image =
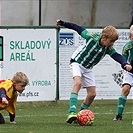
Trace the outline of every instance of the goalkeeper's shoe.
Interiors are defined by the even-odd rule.
[[[122,116],[121,115],[117,115],[113,120],[116,121],[122,120]]]
[[[72,113],[68,115],[66,122],[71,124],[73,121],[77,120],[77,114],[73,112]]]

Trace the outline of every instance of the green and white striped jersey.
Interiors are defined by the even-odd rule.
[[[131,61],[133,61],[133,42],[132,41],[128,41],[130,42],[127,42],[124,46],[122,50],[122,54],[126,60],[127,62],[131,64]]]
[[[103,59],[106,54],[110,55],[110,56],[116,52],[116,50],[112,47],[108,48],[110,47],[103,46],[99,44],[101,35],[96,33],[90,32],[87,31],[87,30],[83,30],[85,31],[82,31],[81,35],[85,40],[86,38],[86,43],[78,47],[74,53],[73,54],[71,58],[73,59],[80,64],[86,68],[91,68],[97,64],[101,59]]]

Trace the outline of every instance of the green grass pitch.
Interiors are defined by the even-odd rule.
[[[18,123],[14,125],[9,124],[9,117],[7,112],[6,111],[2,111],[2,113],[5,118],[6,124],[1,124],[0,127],[0,133],[132,133],[133,131],[133,127],[132,123],[133,117],[133,105],[132,100],[127,100],[127,101],[123,116],[123,120],[114,122],[113,119],[115,117],[116,113],[116,109],[117,101],[115,100],[95,100],[92,104],[90,109],[94,112],[95,116],[95,120],[93,125],[91,126],[81,126],[77,124],[67,124],[65,121],[67,117],[67,113],[69,105],[69,101],[65,101],[37,102],[27,102],[23,103],[21,102],[17,103],[16,122]],[[79,101],[78,104],[77,113],[80,105],[82,101]]]

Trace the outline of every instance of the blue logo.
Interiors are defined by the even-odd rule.
[[[3,61],[3,38],[4,37],[0,36],[0,61]]]
[[[60,35],[59,42],[60,46],[73,46],[74,44],[74,34],[72,33],[60,33]]]

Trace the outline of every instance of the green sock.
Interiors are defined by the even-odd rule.
[[[124,109],[127,98],[126,96],[120,96],[118,100],[117,113],[121,116],[122,116]]]
[[[88,105],[83,102],[82,103],[80,109],[80,111],[86,109],[90,108],[89,107],[89,105]]]
[[[77,99],[78,95],[77,93],[72,92],[70,96],[70,107],[68,113],[68,114],[72,114],[70,113],[75,112],[76,114],[76,109],[78,101]]]

